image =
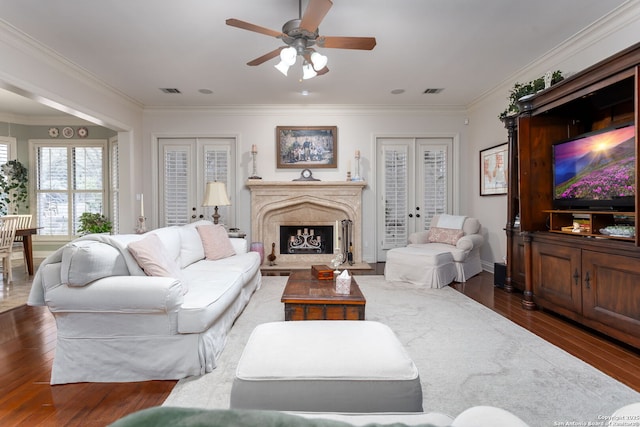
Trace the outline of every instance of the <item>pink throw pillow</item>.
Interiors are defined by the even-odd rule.
[[[235,255],[236,253],[224,227],[220,225],[201,225],[196,227],[202,241],[206,260],[217,260],[229,257]]]
[[[171,258],[167,250],[162,243],[160,239],[156,234],[151,233],[142,239],[128,244],[128,249],[138,264],[148,276],[171,277],[181,279],[181,271],[176,261]]]
[[[434,243],[443,243],[452,245],[456,245],[459,239],[464,236],[464,231],[459,229],[444,228],[436,227],[431,227],[429,230],[429,242]]]

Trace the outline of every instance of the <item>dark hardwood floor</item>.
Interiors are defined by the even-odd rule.
[[[104,426],[132,412],[161,404],[170,393],[176,381],[155,381],[131,383],[87,383],[49,386],[52,359],[55,351],[56,329],[53,317],[46,308],[23,306],[0,314],[0,426]],[[463,284],[453,284],[454,288],[529,330],[640,392],[640,351],[627,347],[545,311],[526,311],[521,308],[521,294],[506,292],[493,286],[493,274],[484,272]],[[383,274],[384,264],[377,264],[373,270],[354,271],[355,274]],[[265,274],[277,275],[286,273],[270,272]]]

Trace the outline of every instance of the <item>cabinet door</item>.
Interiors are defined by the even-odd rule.
[[[543,243],[534,241],[532,245],[533,291],[535,297],[540,298],[552,304],[558,308],[564,308],[572,312],[580,313],[582,306],[580,264],[581,250],[574,247]]]
[[[636,336],[640,336],[640,261],[635,258],[584,250],[582,255],[583,287],[583,316]]]

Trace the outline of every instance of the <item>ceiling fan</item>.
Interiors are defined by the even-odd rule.
[[[312,47],[347,49],[372,50],[376,44],[376,39],[372,37],[350,37],[320,36],[318,27],[334,3],[330,0],[310,0],[303,16],[301,12],[301,0],[299,0],[299,18],[287,21],[283,26],[281,32],[232,18],[226,20],[227,25],[263,34],[281,39],[286,44],[247,63],[250,66],[257,66],[277,56],[281,56],[281,62],[275,67],[286,75],[289,67],[295,63],[297,56],[302,56],[304,60],[303,64],[304,78],[308,78],[328,72],[326,56],[320,54]]]

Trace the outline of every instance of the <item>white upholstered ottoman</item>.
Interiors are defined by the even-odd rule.
[[[453,257],[450,252],[441,252],[426,248],[408,246],[391,249],[387,252],[384,275],[386,281],[404,281],[430,288],[441,288],[448,285],[454,281],[457,273]]]
[[[266,323],[255,328],[246,345],[238,365],[230,396],[231,409],[259,409],[307,412],[422,412],[422,392],[418,370],[402,345],[389,327],[378,322],[366,321],[300,321]]]

